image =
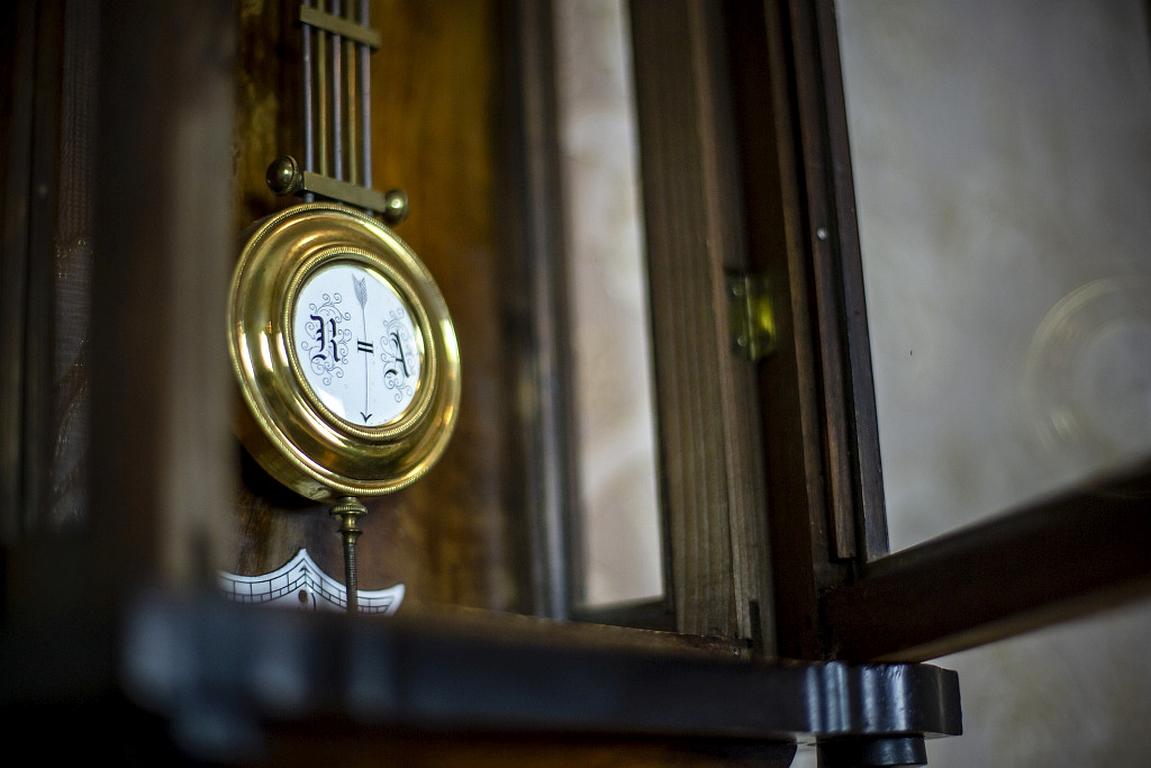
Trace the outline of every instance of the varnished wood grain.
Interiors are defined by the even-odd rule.
[[[496,609],[516,603],[521,584],[509,569],[508,528],[517,523],[516,512],[506,506],[509,481],[517,469],[506,464],[505,431],[511,426],[515,405],[500,298],[503,255],[496,226],[502,203],[495,181],[497,83],[494,66],[498,58],[495,3],[490,0],[465,0],[435,4],[408,0],[373,4],[373,18],[380,19],[384,44],[373,65],[374,178],[379,186],[407,189],[413,212],[399,230],[426,263],[442,290],[457,330],[463,364],[459,427],[440,464],[420,483],[380,506],[381,514],[391,517],[394,532],[382,538],[404,538],[385,552],[405,559],[399,564],[415,581],[414,599]]]
[[[883,519],[881,476],[879,470],[874,398],[853,190],[850,181],[850,164],[833,10],[828,3],[794,3],[790,3],[794,46],[803,52],[796,57],[796,100],[807,222],[803,237],[811,258],[822,387],[824,444],[826,453],[829,526],[836,559],[855,560],[860,545],[886,551],[885,528],[868,530],[868,540],[857,542],[857,526],[867,518]],[[883,542],[876,539],[877,530],[883,531]]]
[[[710,4],[685,0],[681,2],[639,2],[631,5],[637,111],[650,286],[662,483],[669,524],[674,603],[680,632],[760,639],[771,646],[771,591],[766,559],[765,495],[760,457],[758,407],[754,393],[754,368],[736,354],[728,319],[725,271],[746,266],[722,29]]]
[[[842,291],[842,332],[846,341],[850,425],[848,462],[856,487],[854,518],[858,544],[851,556],[871,560],[888,552],[888,535],[869,331],[850,148],[834,2],[818,2],[816,6],[821,71],[823,75],[823,101],[819,108],[826,120],[827,187],[823,192],[834,200],[835,240]]]
[[[749,250],[756,266],[770,281],[777,333],[777,349],[761,364],[760,381],[771,544],[771,565],[775,581],[775,622],[780,656],[818,659],[828,653],[817,603],[820,591],[847,578],[845,568],[833,561],[829,511],[820,365],[819,339],[811,286],[813,265],[806,246],[810,241],[804,201],[803,172],[795,113],[789,23],[785,1],[743,2],[727,2],[728,27],[732,40],[734,88]]]
[[[292,3],[281,0],[245,0],[236,4],[237,42],[235,81],[233,196],[234,226],[237,235],[260,218],[297,202],[294,198],[276,198],[266,188],[265,175],[268,164],[281,154],[303,155],[299,140],[301,119],[297,113],[299,73],[293,63],[299,61],[298,27],[292,20]]]
[[[916,661],[944,655],[1108,608],[1151,593],[1151,463],[1145,461],[1118,474],[1105,477],[999,517],[874,561],[858,582],[830,591],[823,601],[841,658]]]

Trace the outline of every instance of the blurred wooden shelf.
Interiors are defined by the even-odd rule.
[[[110,634],[78,621],[50,631],[7,636],[3,645],[4,710],[46,723],[54,709],[90,705],[97,710],[112,699],[165,726],[173,745],[197,759],[279,754],[295,741],[304,746],[329,739],[386,745],[484,741],[544,749],[587,735],[646,746],[705,742],[713,748],[739,749],[790,756],[795,742],[844,738],[921,743],[921,737],[961,733],[959,690],[955,673],[925,664],[766,663],[750,660],[729,643],[637,630],[573,625],[472,612],[434,616],[370,619],[240,606],[213,597],[179,598],[161,594],[138,601]],[[76,669],[110,670],[82,687],[55,660],[62,653]],[[70,685],[52,688],[62,673]],[[44,634],[54,638],[55,649],[44,646]]]

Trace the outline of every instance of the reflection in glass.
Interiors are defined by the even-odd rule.
[[[578,433],[577,438],[584,603],[594,605],[658,596],[663,592],[652,393],[651,345],[638,190],[636,136],[629,47],[624,5],[620,0],[583,0],[555,3],[558,50],[558,82],[568,243],[567,248]]]
[[[1151,68],[1145,3],[1135,0],[1104,2],[932,2],[891,0],[837,4],[872,344],[883,464],[893,549],[901,548],[1151,453]]]

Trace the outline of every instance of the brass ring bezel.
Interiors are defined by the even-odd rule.
[[[344,495],[371,496],[397,491],[421,478],[441,456],[457,423],[460,392],[460,362],[458,345],[448,309],[430,273],[412,250],[384,224],[342,204],[323,202],[298,205],[257,223],[244,244],[233,277],[228,307],[229,354],[239,390],[246,407],[238,413],[237,431],[246,447],[269,473],[300,494],[320,501]],[[361,428],[325,408],[305,379],[296,353],[291,313],[301,285],[318,268],[339,261],[360,261],[386,279],[411,311],[423,346],[419,390],[414,401],[395,419],[378,427]]]

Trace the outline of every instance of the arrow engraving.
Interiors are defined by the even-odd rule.
[[[365,424],[368,423],[372,414],[368,412],[369,404],[369,364],[372,357],[373,347],[369,342],[359,341],[357,349],[365,354],[364,364],[365,368],[364,410],[360,412]],[[367,338],[366,325],[366,304],[368,298],[366,284],[366,277],[357,278],[353,275],[354,290],[357,300],[361,307],[361,316],[363,332],[363,336]]]

